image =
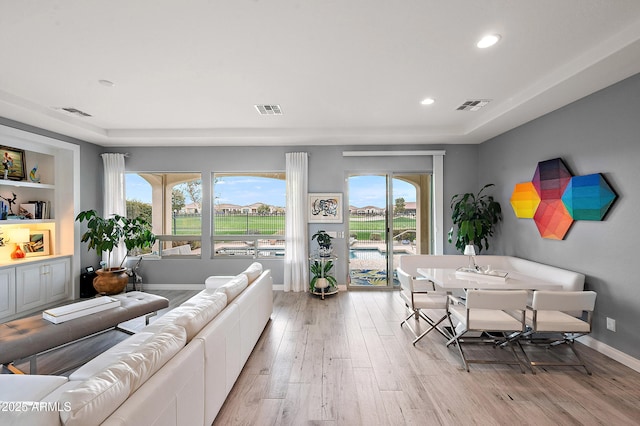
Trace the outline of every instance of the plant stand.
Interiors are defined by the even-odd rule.
[[[325,296],[334,294],[338,293],[338,286],[327,282],[327,286],[319,288],[316,286],[313,291],[310,292],[311,294],[321,296],[321,299],[324,300]],[[325,278],[324,272],[325,268],[325,264],[329,261],[336,263],[337,257],[333,256],[313,256],[309,259],[311,264],[318,262],[322,265],[321,270],[323,271],[320,278]]]

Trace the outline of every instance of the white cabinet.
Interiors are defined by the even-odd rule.
[[[15,284],[15,268],[7,268],[9,269],[0,270],[0,320],[16,313]]]
[[[44,275],[45,273],[47,284],[47,303],[67,299],[70,294],[70,284],[71,280],[70,273],[70,258],[66,258],[52,262],[48,262],[45,266]]]
[[[15,276],[15,294],[14,299],[15,313],[21,313],[38,310],[55,302],[69,298],[71,288],[70,261],[70,257],[61,257],[27,264],[3,270],[2,272],[8,274],[11,270]]]

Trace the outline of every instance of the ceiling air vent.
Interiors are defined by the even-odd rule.
[[[255,107],[261,115],[282,115],[282,111],[279,105],[255,105]]]
[[[72,107],[63,107],[61,109],[71,114],[81,117],[91,117],[91,115],[87,113]]]
[[[456,110],[461,111],[477,111],[488,104],[491,100],[485,99],[481,100],[470,100],[465,102],[457,108],[456,109]]]

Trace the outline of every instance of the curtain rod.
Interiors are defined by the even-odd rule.
[[[444,150],[419,150],[417,151],[343,151],[343,157],[350,157],[373,156],[441,156],[445,155],[446,151]]]
[[[104,153],[99,154],[101,157],[104,154],[117,154],[119,153],[106,152]],[[125,158],[131,157],[129,153],[125,153],[123,154]]]

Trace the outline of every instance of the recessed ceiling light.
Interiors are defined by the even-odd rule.
[[[111,87],[115,86],[115,82],[114,84],[112,81],[104,79],[101,79],[97,81],[104,86]]]
[[[492,46],[496,44],[501,38],[502,37],[498,34],[490,34],[492,35],[487,35],[482,38],[477,44],[478,49],[479,48],[487,48]]]
[[[422,103],[420,104],[425,105],[430,105],[434,103],[435,101],[435,99],[431,98],[426,98],[420,102]]]

